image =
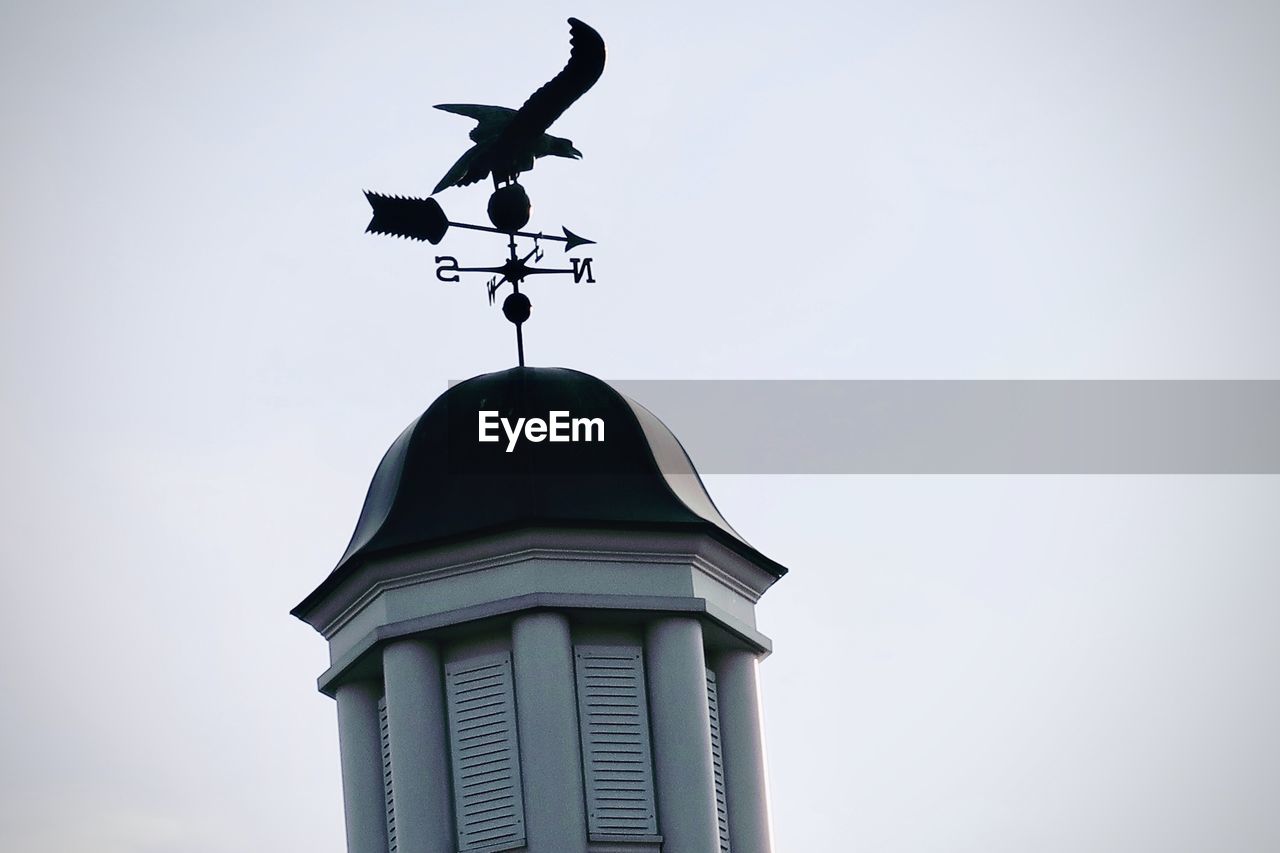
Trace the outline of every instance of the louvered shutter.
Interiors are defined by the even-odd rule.
[[[654,801],[651,754],[642,654],[639,646],[577,646],[574,652],[584,773],[588,805],[588,826],[590,833],[611,836],[653,836],[658,833]]]
[[[718,691],[714,672],[708,669],[706,673],[707,692],[710,722],[714,784],[720,853],[729,853],[730,849],[728,829],[724,768],[718,704]]]
[[[485,851],[510,849],[525,844],[525,832],[516,725],[516,717],[510,654],[503,654],[449,664],[445,668],[451,754],[459,851]]]
[[[380,729],[385,808],[389,853],[397,853],[396,827],[391,770],[391,758],[387,706],[385,696],[379,699],[378,706]]]

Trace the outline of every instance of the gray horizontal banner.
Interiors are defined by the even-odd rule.
[[[911,381],[627,380],[610,384],[657,415],[677,435],[702,474],[1280,474],[1280,381]]]

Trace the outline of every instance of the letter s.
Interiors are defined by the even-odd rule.
[[[456,258],[452,256],[438,256],[434,259],[437,264],[436,275],[441,282],[450,283],[458,282],[461,278],[455,273],[458,269],[458,263]],[[454,275],[444,275],[448,272],[452,272]]]

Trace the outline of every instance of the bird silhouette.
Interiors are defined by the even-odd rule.
[[[593,86],[602,73],[605,62],[605,45],[597,31],[576,18],[569,18],[571,51],[567,64],[555,77],[532,94],[518,110],[498,106],[469,104],[439,104],[435,108],[474,119],[478,123],[469,136],[475,144],[462,155],[434,188],[433,195],[451,186],[464,186],[483,180],[492,173],[495,185],[513,182],[520,173],[532,169],[536,158],[550,155],[579,159],[582,155],[569,140],[545,133],[551,124],[571,105]]]

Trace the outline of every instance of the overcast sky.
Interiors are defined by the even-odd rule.
[[[603,79],[553,127],[586,154],[581,162],[545,159],[525,178],[538,228],[568,227],[594,239],[596,286],[536,281],[526,340],[530,364],[571,366],[606,378],[1280,378],[1280,6],[1266,2],[1074,2],[388,3],[0,3],[0,524],[0,678],[0,851],[219,853],[344,849],[334,707],[313,686],[327,659],[323,639],[287,614],[343,553],[378,458],[449,381],[512,365],[511,331],[477,281],[449,286],[433,280],[433,246],[365,235],[365,190],[425,195],[466,146],[470,121],[429,107],[459,101],[517,106],[565,63],[569,14],[596,26],[610,51]],[[912,853],[1276,851],[1280,843],[1280,484],[1276,477],[714,477],[708,484],[726,518],[757,547],[793,570],[759,605],[760,626],[776,645],[762,671],[777,850]],[[452,218],[482,222],[487,191],[473,187],[440,195]],[[449,253],[479,264],[498,260],[493,240],[450,234]]]

